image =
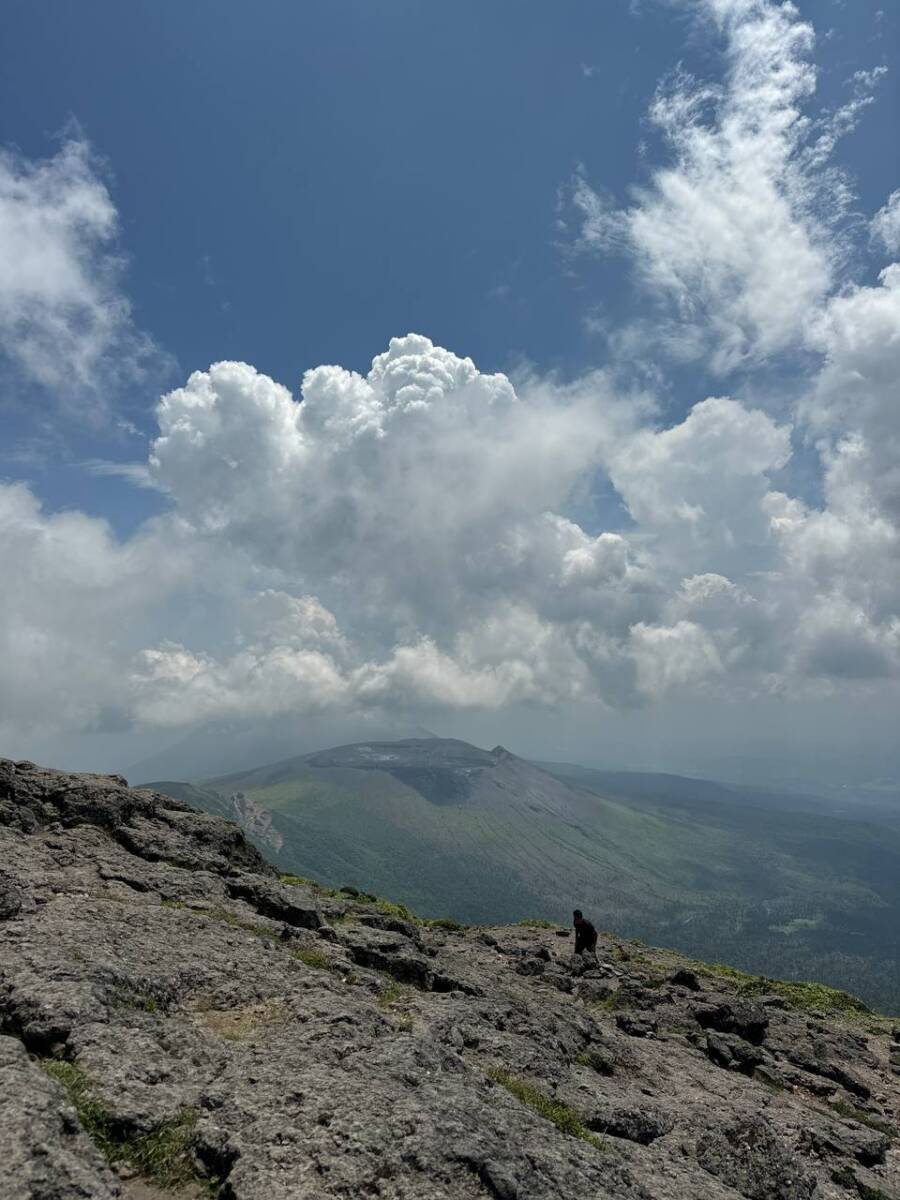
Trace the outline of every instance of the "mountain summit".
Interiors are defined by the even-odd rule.
[[[0,1160],[10,1200],[174,1200],[207,1194],[227,1200],[322,1200],[366,1195],[391,1200],[795,1200],[894,1197],[900,1190],[900,1156],[893,1146],[900,1101],[900,1051],[888,1023],[845,994],[815,985],[780,984],[601,935],[598,962],[573,959],[568,928],[461,928],[450,922],[423,922],[389,901],[277,875],[233,824],[110,776],[67,774],[0,760]]]
[[[367,1195],[388,1200],[799,1200],[900,1195],[900,1156],[894,1146],[900,1094],[900,1033],[848,995],[816,985],[781,984],[601,935],[598,962],[573,961],[568,929],[543,926],[461,928],[450,922],[421,922],[397,904],[276,874],[233,824],[114,777],[71,775],[0,759],[0,1153],[7,1195],[15,1200],[168,1200],[205,1195],[230,1200],[310,1200]]]

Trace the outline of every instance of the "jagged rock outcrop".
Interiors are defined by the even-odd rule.
[[[601,1200],[792,1200],[900,1197],[900,1157],[895,1140],[900,1099],[900,1031],[834,993],[755,981],[603,935],[598,964],[572,970],[566,931],[525,927],[459,930],[421,923],[359,895],[281,881],[234,825],[113,777],[64,774],[4,761],[0,763],[0,1196],[14,1200],[219,1195],[225,1200],[299,1200],[367,1196],[395,1200]]]

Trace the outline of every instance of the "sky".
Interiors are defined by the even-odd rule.
[[[629,3],[369,0],[143,2],[7,0],[0,83],[0,754],[81,768],[120,769],[156,748],[221,729],[316,729],[419,727],[536,756],[628,767],[855,783],[900,783],[896,730],[900,701],[900,10],[882,0],[633,0]]]

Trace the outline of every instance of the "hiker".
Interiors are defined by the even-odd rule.
[[[597,932],[593,924],[584,918],[581,910],[573,910],[573,923],[575,931],[575,939],[574,954],[582,956],[591,955],[596,961]]]

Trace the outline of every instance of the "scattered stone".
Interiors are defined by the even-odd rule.
[[[753,1045],[734,1034],[724,1034],[710,1031],[706,1038],[707,1053],[711,1061],[724,1069],[735,1070],[750,1076],[754,1075],[756,1069],[764,1062],[765,1056],[759,1047]]]
[[[673,973],[669,978],[669,982],[677,986],[683,987],[694,992],[702,991],[702,986],[696,973],[692,970],[685,968],[680,968]]]
[[[734,1033],[751,1044],[758,1045],[764,1040],[769,1022],[768,1014],[762,1006],[751,1002],[738,999],[707,1006],[700,1006],[694,1009],[694,1015],[698,1023],[705,1028],[711,1028],[723,1033]]]
[[[614,979],[581,978],[578,982],[575,990],[577,995],[587,1002],[593,1003],[609,1001],[616,995],[620,987],[618,980]]]
[[[656,1019],[629,1013],[619,1013],[616,1017],[617,1027],[629,1036],[646,1038],[655,1036],[659,1027]]]
[[[543,959],[535,957],[528,957],[520,960],[516,965],[515,969],[517,974],[525,976],[532,976],[543,975],[546,969],[546,963]]]

